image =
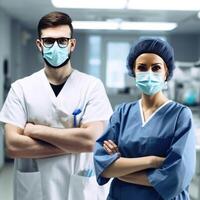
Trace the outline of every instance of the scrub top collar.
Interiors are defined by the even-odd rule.
[[[56,100],[60,98],[60,96],[62,96],[63,91],[66,91],[66,88],[69,87],[70,83],[71,82],[76,71],[76,70],[73,69],[70,75],[65,83],[63,87],[58,95],[59,96],[55,96],[55,95],[52,89],[50,83],[49,85],[49,81],[45,73],[44,69],[42,69],[43,79],[44,81],[43,82],[47,92],[49,96],[52,100],[53,101],[58,101]]]
[[[150,117],[149,115],[149,117],[145,122],[143,112],[141,98],[139,101],[139,105],[140,113],[142,121],[142,127],[143,127],[154,117],[156,113],[164,107],[171,102],[173,101],[171,100],[169,100],[167,101],[152,113]]]

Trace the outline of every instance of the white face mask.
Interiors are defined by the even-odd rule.
[[[156,72],[137,72],[136,75],[136,86],[145,94],[152,96],[163,89],[165,85],[165,82],[162,73]]]
[[[47,61],[48,66],[50,63],[50,67],[58,68],[63,66],[67,63],[70,58],[70,54],[68,46],[63,48],[59,47],[57,43],[56,41],[53,46],[51,48],[43,47],[43,57],[45,61]]]

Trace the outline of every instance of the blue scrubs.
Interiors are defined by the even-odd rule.
[[[113,179],[111,185],[108,199],[121,200],[128,200],[132,199],[137,200],[186,200],[190,199],[188,191],[189,185],[195,170],[195,161],[196,156],[195,149],[195,137],[193,128],[191,111],[186,107],[178,103],[171,101],[163,106],[144,124],[142,119],[140,102],[136,101],[128,104],[122,104],[114,113],[111,118],[107,129],[103,135],[97,140],[95,149],[94,158],[97,180],[100,185],[107,183],[110,180],[101,176],[102,172],[110,165],[119,158],[119,154],[117,153],[110,155],[104,150],[103,145],[104,140],[112,140],[117,144],[122,157],[133,158],[152,155],[166,157],[166,158],[161,168],[157,169],[148,169],[146,170],[149,182],[151,183],[152,187],[143,186],[124,182],[116,178]]]

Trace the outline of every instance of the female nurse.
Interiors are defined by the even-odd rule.
[[[107,183],[111,177],[112,179],[109,194],[107,200],[173,200],[189,200],[189,185],[195,170],[195,139],[193,128],[192,115],[189,108],[181,104],[168,99],[161,90],[166,86],[168,80],[172,78],[174,67],[174,55],[172,47],[165,41],[158,39],[152,39],[150,38],[138,41],[130,50],[127,60],[127,67],[130,73],[135,79],[136,85],[142,93],[141,98],[137,101],[120,105],[111,118],[107,129],[103,135],[97,140],[94,157],[97,180],[100,185]]]

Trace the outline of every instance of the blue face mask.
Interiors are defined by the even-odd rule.
[[[136,75],[136,86],[145,94],[151,96],[155,94],[163,89],[165,85],[165,81],[164,81],[162,73],[154,72],[137,72]]]
[[[64,66],[64,63],[65,65],[67,60],[68,62],[69,56],[69,52],[68,47],[62,48],[59,47],[56,41],[53,46],[51,48],[43,47],[43,58],[47,61],[47,65],[49,63],[51,67],[57,68],[60,67]]]

